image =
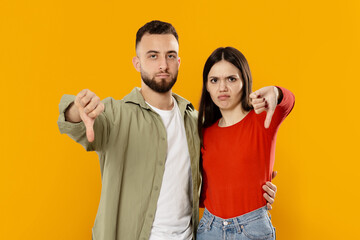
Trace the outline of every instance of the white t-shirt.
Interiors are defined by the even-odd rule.
[[[167,132],[167,140],[168,148],[164,174],[154,220],[149,240],[192,240],[192,234],[191,218],[192,214],[192,183],[190,159],[187,142],[183,119],[175,99],[173,97],[174,106],[172,110],[161,110],[154,107],[147,103],[152,109],[160,115]]]

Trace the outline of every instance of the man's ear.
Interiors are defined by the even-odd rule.
[[[178,57],[178,69],[179,69],[181,61],[180,57]]]
[[[140,72],[140,60],[136,55],[134,58],[133,56],[132,62],[135,69],[139,72]]]

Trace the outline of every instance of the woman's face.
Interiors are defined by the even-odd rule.
[[[221,60],[212,66],[208,75],[206,87],[210,95],[213,102],[222,110],[231,110],[239,106],[241,106],[240,101],[242,93],[243,82],[241,78],[241,74],[240,70],[231,63],[225,60]]]

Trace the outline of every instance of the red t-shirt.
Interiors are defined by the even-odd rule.
[[[266,201],[263,197],[262,185],[267,181],[271,181],[271,175],[273,168],[275,157],[275,152],[276,134],[281,123],[293,108],[295,99],[293,94],[287,89],[281,88],[283,94],[283,98],[276,108],[269,128],[265,129],[264,124],[266,113],[257,114],[252,110],[239,122],[231,126],[225,127],[219,127],[217,122],[204,130],[202,154],[203,176],[203,182],[200,206],[204,205],[212,214],[222,218],[232,218],[252,211],[266,205]]]

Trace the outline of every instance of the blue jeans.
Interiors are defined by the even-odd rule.
[[[197,231],[197,240],[275,240],[275,229],[272,225],[270,218],[268,215],[266,206],[262,207],[253,211],[234,218],[227,219],[223,219],[216,216],[212,214],[205,208],[203,216],[200,222]]]

